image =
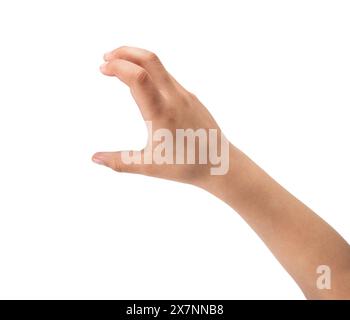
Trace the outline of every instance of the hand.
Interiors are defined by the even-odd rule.
[[[209,160],[221,150],[221,154],[228,149],[228,143],[221,134],[219,127],[208,111],[196,97],[185,89],[169,74],[155,54],[142,49],[129,47],[121,47],[104,55],[105,62],[100,68],[102,73],[109,76],[116,76],[129,87],[145,121],[147,122],[149,135],[147,145],[142,151],[133,151],[132,156],[136,163],[125,161],[125,153],[119,152],[98,152],[93,157],[93,161],[111,168],[116,171],[142,174],[204,186],[208,181],[211,174],[217,170],[220,174],[224,174],[228,168],[223,168],[221,173],[219,171],[218,164],[213,165]],[[192,144],[189,139],[184,139],[184,144],[182,150],[177,142],[176,135],[178,129],[191,130],[206,136],[201,143],[196,143],[198,147]],[[215,145],[209,143],[210,139],[209,131],[216,132],[217,140]],[[166,139],[167,132],[172,134],[172,139]],[[199,140],[193,140],[196,136],[192,134],[192,142]],[[193,153],[191,162],[190,153]]]
[[[101,71],[106,75],[115,76],[128,85],[149,129],[149,138],[145,150],[133,152],[133,158],[138,163],[130,163],[128,153],[120,152],[108,152],[96,153],[93,157],[93,161],[107,166],[117,171],[137,173],[194,184],[205,189],[225,202],[237,211],[248,224],[252,227],[298,284],[308,298],[317,299],[350,299],[350,249],[346,241],[332,228],[311,210],[283,188],[242,152],[227,142],[211,115],[195,96],[187,91],[172,78],[154,54],[141,49],[123,47],[105,55],[106,63],[101,66]],[[177,132],[182,129],[193,129],[202,138],[201,134],[207,133],[207,139],[200,139],[197,149],[188,137],[184,142],[185,148],[173,148],[175,140],[177,145]],[[332,285],[326,290],[320,289],[316,280],[316,271],[319,266],[326,266],[332,270]],[[212,144],[217,139],[209,139],[213,129],[217,134],[219,144]],[[180,164],[173,159],[184,159],[191,160]],[[213,169],[213,163],[220,166]],[[220,157],[216,154],[220,148]],[[210,159],[206,164],[204,158]]]

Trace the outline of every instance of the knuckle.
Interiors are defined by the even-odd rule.
[[[145,72],[147,71],[143,69],[139,71],[138,71],[135,76],[135,83],[139,85],[145,84],[148,81],[149,77],[147,72]]]
[[[197,101],[198,99],[196,95],[194,93],[187,91],[187,96],[192,100]]]
[[[147,52],[145,55],[145,61],[150,62],[159,62],[159,58],[158,57],[155,53],[151,52]]]
[[[116,160],[118,159],[113,159],[112,164],[112,166],[111,166],[114,171],[119,172],[123,172],[121,165],[122,164],[118,161]]]

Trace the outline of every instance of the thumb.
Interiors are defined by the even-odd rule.
[[[130,163],[130,161],[126,161],[122,154],[125,153],[132,153],[132,159],[138,159],[142,160],[143,151],[122,151],[118,152],[100,152],[93,154],[92,161],[98,164],[106,166],[118,172],[138,173],[142,174],[143,172],[144,166],[141,161],[136,161],[136,163]]]

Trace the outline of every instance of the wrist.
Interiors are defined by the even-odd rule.
[[[203,177],[196,185],[201,188],[214,195],[227,203],[229,197],[228,193],[231,193],[231,190],[234,189],[239,188],[240,180],[239,176],[243,174],[240,169],[244,164],[246,156],[238,149],[230,143],[228,157],[228,169],[226,173],[222,175],[214,175],[208,174]]]
[[[245,211],[244,208],[253,205],[252,200],[257,203],[266,200],[269,196],[266,192],[266,185],[271,183],[272,179],[244,153],[230,143],[229,154],[229,169],[225,175],[210,176],[199,186],[225,202],[237,211]]]

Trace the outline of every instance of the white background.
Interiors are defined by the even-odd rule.
[[[349,169],[350,45],[350,1],[25,1],[0,1],[0,298],[102,298],[111,299],[144,298],[303,299],[302,293],[258,238],[231,208],[203,191],[190,186],[136,175],[119,174],[90,162],[93,152],[144,147],[146,131],[139,112],[126,87],[114,79],[105,77],[98,72],[103,53],[121,45],[144,47],[157,53],[170,71],[184,86],[197,95],[212,113],[229,139],[244,151],[283,185],[332,225],[349,241],[350,237]]]

